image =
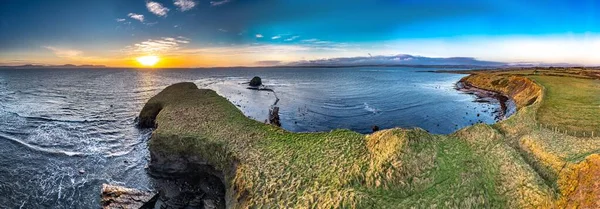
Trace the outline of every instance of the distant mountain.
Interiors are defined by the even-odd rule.
[[[399,54],[401,55],[387,56],[351,57],[323,59],[300,61],[288,63],[288,65],[295,66],[353,66],[376,65],[445,65],[452,66],[450,65],[473,66],[487,66],[496,67],[510,65],[510,63],[477,60],[477,59],[469,57],[460,57],[438,58],[408,55],[404,54]]]

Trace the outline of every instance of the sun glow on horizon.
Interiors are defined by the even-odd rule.
[[[151,55],[147,55],[149,56],[143,56],[136,58],[137,62],[144,66],[151,67],[157,64],[160,60],[161,59],[157,56]]]

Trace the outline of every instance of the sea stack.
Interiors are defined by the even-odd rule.
[[[254,87],[258,87],[262,85],[262,82],[260,77],[256,76],[254,77],[253,77],[249,83],[249,86]]]

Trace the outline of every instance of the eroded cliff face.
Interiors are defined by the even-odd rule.
[[[225,208],[225,180],[223,171],[215,168],[213,163],[208,160],[210,158],[198,153],[205,149],[215,148],[207,144],[197,145],[191,145],[193,138],[183,135],[163,133],[157,123],[157,117],[164,111],[172,110],[176,104],[170,103],[173,101],[179,102],[193,91],[198,90],[194,83],[180,83],[168,87],[160,93],[162,96],[155,96],[145,105],[139,116],[139,125],[142,127],[153,127],[157,128],[152,135],[149,144],[151,159],[148,171],[150,175],[154,177],[155,184],[159,194],[158,199],[156,204],[169,208]],[[199,146],[203,147],[204,149],[193,149]]]
[[[541,100],[543,93],[543,89],[532,80],[525,77],[512,75],[492,74],[481,73],[479,74],[475,74],[462,78],[459,82],[472,86],[486,90],[500,93],[513,99],[519,109],[532,104],[537,101]]]

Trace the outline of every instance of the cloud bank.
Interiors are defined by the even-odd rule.
[[[180,49],[182,45],[190,43],[190,39],[182,36],[175,37],[177,38],[169,37],[165,37],[158,39],[150,39],[126,47],[124,51],[128,54],[136,55],[145,54],[153,54],[157,53],[166,54],[171,53]]]
[[[43,48],[47,49],[53,52],[57,57],[62,58],[74,58],[79,56],[83,54],[83,52],[78,50],[68,49],[50,46],[44,46]]]

